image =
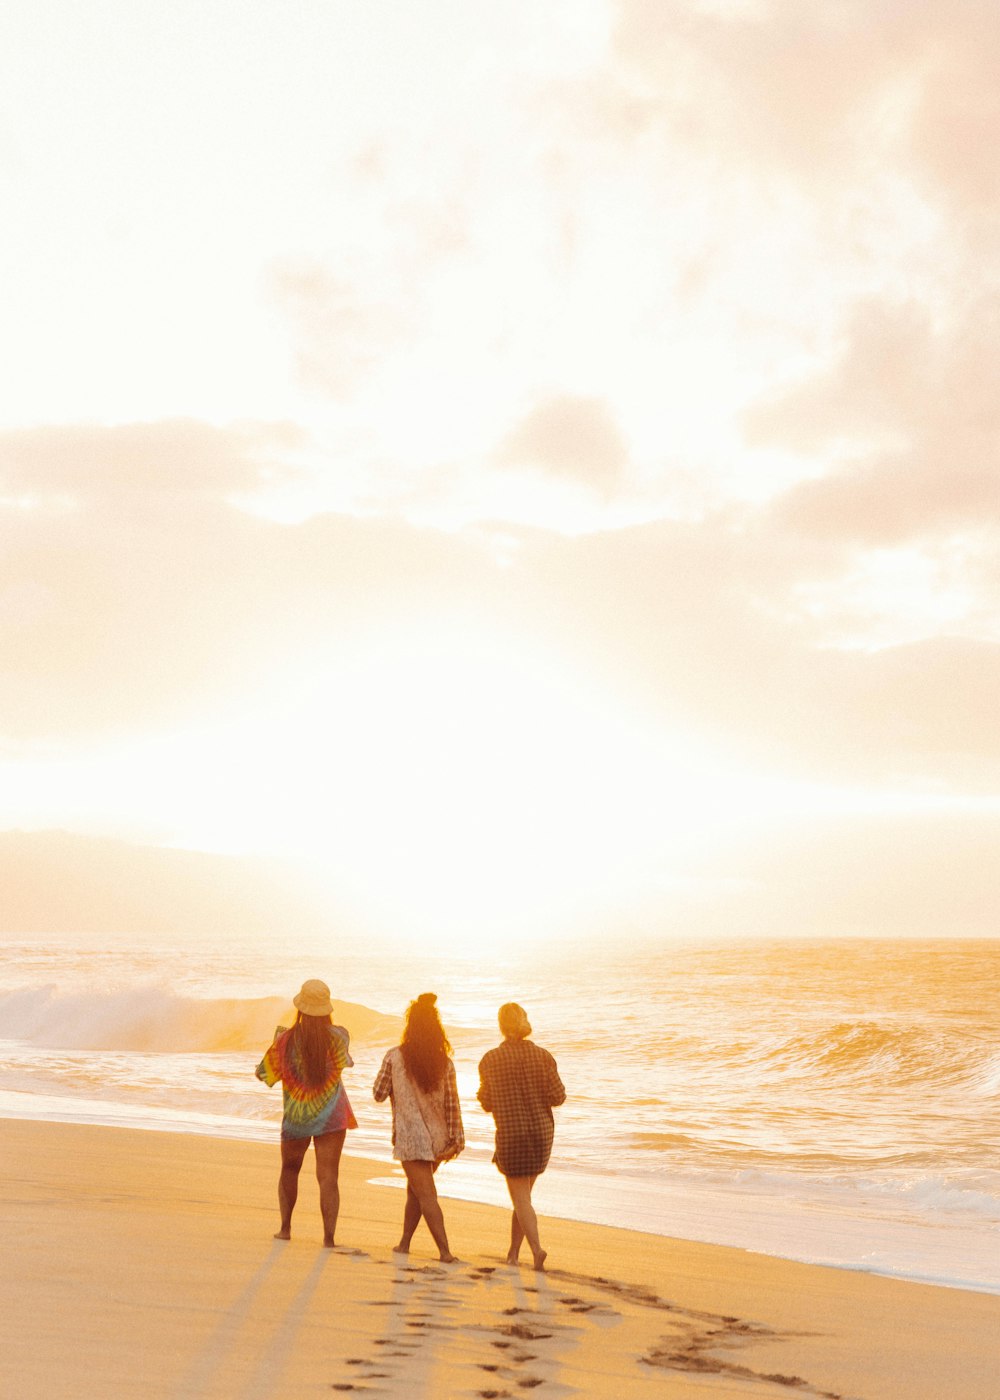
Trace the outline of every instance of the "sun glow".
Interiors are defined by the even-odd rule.
[[[68,767],[54,763],[46,781],[35,764],[32,780],[36,803],[60,805],[60,786],[102,795],[89,829],[117,835],[153,835],[140,825],[155,791],[159,841],[211,851],[284,857],[309,867],[338,907],[356,910],[361,923],[430,938],[442,946],[539,938],[597,916],[633,893],[670,879],[684,857],[718,831],[734,808],[732,780],[684,742],[669,738],[633,710],[609,681],[518,637],[474,635],[458,624],[408,624],[283,676],[211,725],[154,740],[132,739]]]
[[[331,886],[348,890],[381,919],[405,923],[448,939],[508,931],[513,923],[551,924],[609,896],[654,860],[665,838],[680,841],[693,809],[702,800],[676,760],[672,766],[674,797],[663,804],[666,755],[656,752],[656,738],[631,727],[611,695],[539,654],[477,639],[407,633],[282,689],[237,725],[229,740],[254,757],[262,788],[275,794],[269,809],[239,797],[230,806],[226,823],[243,845],[265,843],[287,855],[322,863]]]
[[[56,753],[12,756],[0,766],[3,800],[31,826],[59,825],[70,814],[82,830],[214,852],[282,858],[298,864],[305,887],[328,905],[346,936],[388,932],[445,951],[474,948],[486,952],[621,927],[623,911],[689,907],[718,899],[740,878],[739,846],[816,816],[914,809],[914,796],[827,788],[752,772],[641,714],[607,675],[524,637],[470,628],[465,622],[412,621],[342,642],[333,654],[283,671],[269,684],[195,729],[119,741],[68,761]],[[150,795],[155,795],[155,830],[150,828]]]

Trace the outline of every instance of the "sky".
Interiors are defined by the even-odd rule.
[[[148,0],[41,0],[0,10],[0,830],[58,829],[184,848],[300,860],[371,922],[458,940],[602,928],[713,932],[996,933],[989,870],[1000,853],[1000,403],[995,388],[1000,340],[1000,18],[991,0],[551,0],[550,4],[377,0]]]

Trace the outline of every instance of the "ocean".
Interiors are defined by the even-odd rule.
[[[303,979],[317,975],[329,983],[351,1036],[355,1064],[344,1079],[359,1122],[346,1150],[385,1161],[385,1184],[400,1185],[390,1161],[389,1114],[369,1093],[382,1055],[397,1039],[405,1003],[422,991],[435,990],[454,1049],[469,1148],[438,1175],[441,1194],[502,1203],[504,1187],[490,1163],[492,1123],[475,1103],[478,1058],[497,1041],[496,1008],[517,999],[529,1010],[537,1041],[555,1054],[569,1097],[558,1111],[553,1163],[535,1190],[540,1212],[751,1249],[794,1259],[1000,1293],[1000,941],[794,940],[701,944],[608,937],[607,944],[504,958],[484,953],[446,958],[384,947],[281,951],[221,937],[209,950],[195,941],[33,935],[10,939],[0,953],[0,1115],[237,1136],[276,1142],[281,1094],[258,1083],[252,1071]]]

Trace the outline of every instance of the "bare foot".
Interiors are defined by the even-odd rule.
[[[439,1255],[439,1262],[446,1263],[456,1263],[461,1262],[458,1257],[450,1253]]]
[[[541,1272],[545,1270],[545,1261],[547,1257],[547,1252],[542,1250],[538,1255],[534,1256],[534,1270]]]
[[[517,1265],[519,1261],[519,1255],[511,1250],[506,1257],[506,1263],[509,1265]]]
[[[392,1252],[405,1255],[409,1253],[409,1245],[405,1245],[402,1243],[393,1246]]]
[[[332,1249],[336,1247],[334,1237],[326,1235],[323,1240],[323,1247]]]
[[[291,1236],[290,1231],[290,1227],[284,1227],[274,1234],[273,1238],[277,1240],[290,1240]]]

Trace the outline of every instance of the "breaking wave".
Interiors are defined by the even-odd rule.
[[[179,996],[159,985],[146,985],[100,993],[67,993],[51,985],[0,992],[0,1037],[48,1049],[108,1051],[175,1052],[258,1050],[269,1042],[277,1024],[290,1024],[296,1012],[283,997],[235,998],[198,998]],[[398,1036],[400,1019],[361,1005],[334,1001],[334,1019],[348,1027],[353,1038],[363,1041],[383,1036],[388,1041]]]

